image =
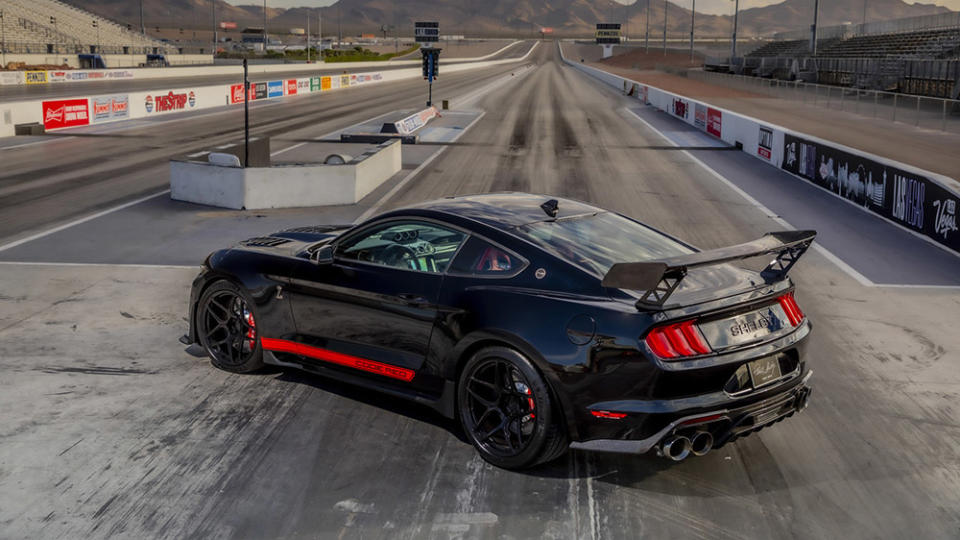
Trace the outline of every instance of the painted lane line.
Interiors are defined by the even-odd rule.
[[[65,137],[56,137],[45,140],[4,147],[0,147],[0,151],[28,147],[37,145],[46,144],[57,141],[68,140],[76,137],[70,136]]]
[[[763,212],[766,216],[787,229],[796,230],[796,228],[742,189],[720,173],[709,166],[686,150],[679,151],[733,191],[742,197],[751,205]],[[863,286],[872,287],[878,286],[875,283],[843,261],[838,257],[819,244],[814,243],[813,248],[844,272]],[[627,106],[623,109],[642,123],[648,128],[673,146],[679,146],[674,141],[661,131],[636,113]]]
[[[58,262],[40,262],[18,261],[0,261],[0,266],[30,266],[53,267],[71,267],[112,268],[147,269],[156,269],[199,270],[201,266],[191,265],[173,265],[151,264],[100,263],[80,263]]]
[[[170,193],[169,189],[125,203],[84,217],[38,233],[0,246],[0,252],[16,247],[53,234],[67,229],[130,207],[141,203]]]

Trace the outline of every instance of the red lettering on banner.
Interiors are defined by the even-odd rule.
[[[87,99],[73,99],[67,100],[46,101],[42,103],[42,109],[44,120],[44,125],[46,129],[57,129],[78,126],[89,125],[89,105]]]
[[[240,84],[236,85],[231,85],[231,104],[243,103],[244,99],[244,84]]]
[[[188,99],[187,94],[175,94],[171,91],[165,96],[155,96],[156,112],[162,112],[185,109]]]
[[[771,158],[771,151],[768,149],[759,146],[758,150],[758,154],[764,158],[768,160],[772,159]]]

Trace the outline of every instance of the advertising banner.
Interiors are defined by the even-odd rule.
[[[158,113],[173,112],[195,107],[197,103],[195,94],[192,90],[180,93],[169,91],[166,95],[148,96],[145,99],[145,109],[147,114]]]
[[[341,76],[340,77],[340,88],[349,87],[351,83],[351,77],[348,75],[343,75]]]
[[[707,120],[706,131],[713,136],[720,138],[722,131],[722,111],[709,107],[708,106],[707,115]]]
[[[953,194],[928,178],[789,134],[785,134],[782,169],[790,172],[884,217],[931,238],[955,250],[960,250],[960,237],[957,233],[957,199]]]
[[[244,84],[236,84],[230,86],[230,104],[237,104],[244,102]]]
[[[298,91],[298,85],[296,79],[286,80],[285,95],[297,95]]]
[[[759,126],[758,143],[758,148],[757,152],[760,157],[767,161],[772,160],[773,138],[773,133],[772,129],[763,126]]]
[[[706,130],[707,116],[707,106],[703,104],[699,103],[695,103],[695,107],[694,124],[697,128],[702,130]]]
[[[116,95],[114,96],[100,96],[91,99],[92,107],[92,123],[99,123],[129,118],[130,114],[129,107],[129,95]]]
[[[254,99],[266,99],[268,96],[268,84],[265,82],[258,83],[252,83],[254,90]]]
[[[23,83],[23,72],[0,72],[0,84],[7,85],[15,85]]]
[[[321,90],[324,91],[330,90],[332,87],[332,78],[328,76],[324,76],[326,77],[321,77]]]
[[[271,81],[267,83],[267,91],[268,93],[267,97],[271,98],[278,97],[282,97],[284,94],[284,81]]]
[[[303,79],[297,79],[298,93],[302,94],[311,92],[310,86],[311,88],[311,79],[305,78]]]
[[[47,77],[47,71],[26,71],[24,74],[26,84],[30,85],[41,84],[45,84],[48,82]]]
[[[322,82],[321,77],[312,77],[310,80],[310,92],[320,92],[322,89]]]
[[[49,130],[88,125],[90,123],[89,114],[89,103],[87,99],[71,99],[67,100],[44,101],[42,104],[42,112],[44,120],[44,127]]]
[[[678,98],[674,98],[672,102],[671,113],[680,118],[687,119],[688,115],[690,111],[689,102],[686,100]]]

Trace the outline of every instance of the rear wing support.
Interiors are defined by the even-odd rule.
[[[614,264],[603,278],[602,285],[606,287],[634,290],[642,293],[636,305],[641,309],[660,309],[675,291],[690,269],[733,262],[771,254],[776,256],[760,273],[766,282],[771,283],[783,278],[812,244],[816,236],[816,230],[801,231],[784,231],[768,233],[756,240],[742,244],[677,256],[657,261]]]

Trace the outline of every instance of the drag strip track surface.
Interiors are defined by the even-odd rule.
[[[134,121],[115,124],[97,133],[64,133],[40,144],[0,150],[4,165],[0,172],[0,238],[9,238],[164,189],[168,184],[167,164],[169,159],[242,140],[243,107],[233,107],[227,110],[146,121]],[[271,150],[276,151],[291,144],[283,140],[320,136],[334,129],[402,108],[422,107],[426,99],[426,84],[417,78],[324,94],[290,98],[277,102],[267,102],[251,108],[251,136],[273,136]],[[466,94],[491,79],[521,67],[511,64],[442,76],[434,85],[434,97],[438,99]]]
[[[184,330],[184,301],[194,269],[0,266],[0,409],[0,537],[325,538],[901,538],[957,538],[960,527],[960,427],[958,423],[960,338],[954,328],[960,309],[957,293],[923,289],[864,288],[813,250],[790,272],[799,285],[799,302],[815,325],[807,354],[814,371],[812,404],[804,413],[702,457],[675,464],[656,457],[576,453],[523,474],[495,469],[480,460],[455,425],[420,407],[291,370],[231,376],[184,352],[174,341]],[[532,56],[538,66],[518,81],[478,100],[487,115],[386,203],[385,208],[453,194],[509,189],[578,197],[637,217],[706,249],[748,240],[781,226],[681,152],[663,150],[665,140],[622,109],[635,104],[560,63],[553,47],[542,47]],[[115,187],[105,180],[77,193],[89,204]],[[362,111],[342,103],[341,119],[375,115],[369,102]],[[82,159],[69,145],[49,159]],[[220,127],[198,119],[194,128],[216,133]],[[417,102],[419,85],[397,95]],[[190,122],[166,124],[170,138]],[[6,225],[13,229],[31,216],[20,214]],[[128,172],[122,185],[142,188]],[[56,144],[89,144],[77,137]],[[147,136],[139,145],[160,144]],[[466,75],[459,85],[477,84]]]

